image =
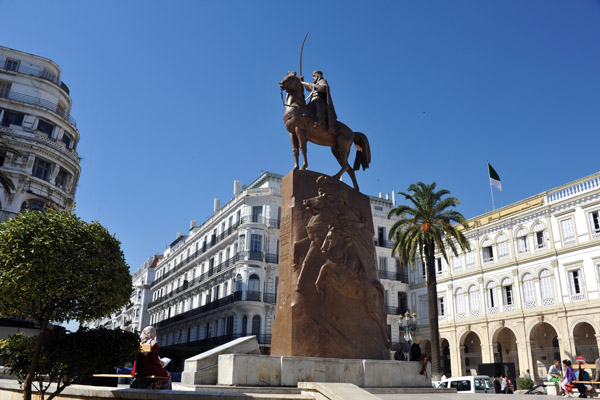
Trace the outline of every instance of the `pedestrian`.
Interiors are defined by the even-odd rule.
[[[501,386],[500,382],[497,377],[493,377],[493,382],[495,393],[501,393]]]
[[[500,381],[501,379],[500,386],[500,392],[504,394],[506,394],[507,385],[507,381],[505,376],[504,375],[500,375]]]
[[[531,370],[527,369],[525,374],[525,378],[528,379],[532,380],[531,379],[531,376],[530,371]]]

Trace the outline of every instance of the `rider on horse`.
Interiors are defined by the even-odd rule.
[[[323,73],[316,69],[313,73],[313,83],[302,81],[302,85],[308,90],[311,91],[309,104],[313,109],[318,122],[324,130],[328,130],[330,134],[335,134],[336,130],[337,116],[334,109],[330,93],[330,89],[327,81],[323,77]]]

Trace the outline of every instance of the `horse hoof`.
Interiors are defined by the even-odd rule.
[[[299,169],[301,170],[305,170],[308,168],[306,167],[308,166],[304,165]]]

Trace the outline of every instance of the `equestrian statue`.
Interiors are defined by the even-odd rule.
[[[320,145],[329,146],[342,169],[332,178],[339,179],[345,171],[350,175],[355,189],[359,191],[359,188],[354,171],[368,168],[371,158],[369,142],[365,134],[358,132],[354,132],[347,126],[338,120],[334,110],[327,81],[323,79],[323,74],[320,70],[313,72],[313,83],[303,81],[302,77],[296,76],[296,72],[292,71],[287,74],[279,84],[283,95],[283,90],[287,92],[284,104],[285,109],[283,118],[293,146],[294,170],[299,169],[299,148],[302,152],[303,164],[300,169],[304,170],[308,168],[307,157],[307,141]],[[348,162],[348,158],[353,143],[356,149],[356,158],[352,168]],[[310,101],[307,105],[304,97],[304,88],[310,91]]]

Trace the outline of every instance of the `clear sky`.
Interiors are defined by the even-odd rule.
[[[119,238],[132,272],[154,253],[162,253],[178,232],[187,232],[191,218],[201,223],[211,215],[215,196],[225,203],[232,198],[233,179],[248,184],[266,170],[286,175],[293,166],[290,140],[282,121],[283,110],[278,83],[289,70],[298,70],[301,39],[310,31],[304,50],[303,72],[308,79],[312,70],[321,69],[328,81],[339,120],[369,136],[372,152],[372,168],[357,175],[363,193],[374,195],[406,190],[410,183],[435,181],[462,201],[459,210],[469,219],[492,208],[486,160],[494,166],[502,181],[504,192],[493,191],[497,208],[599,171],[600,85],[600,2],[591,0],[349,1],[155,1],[147,0],[57,1],[0,0],[1,22],[0,45],[53,59],[63,70],[62,79],[69,86],[81,140],[78,147],[82,171],[76,197],[78,214],[87,221],[98,220]],[[328,149],[309,144],[309,168],[332,175],[339,169]]]

